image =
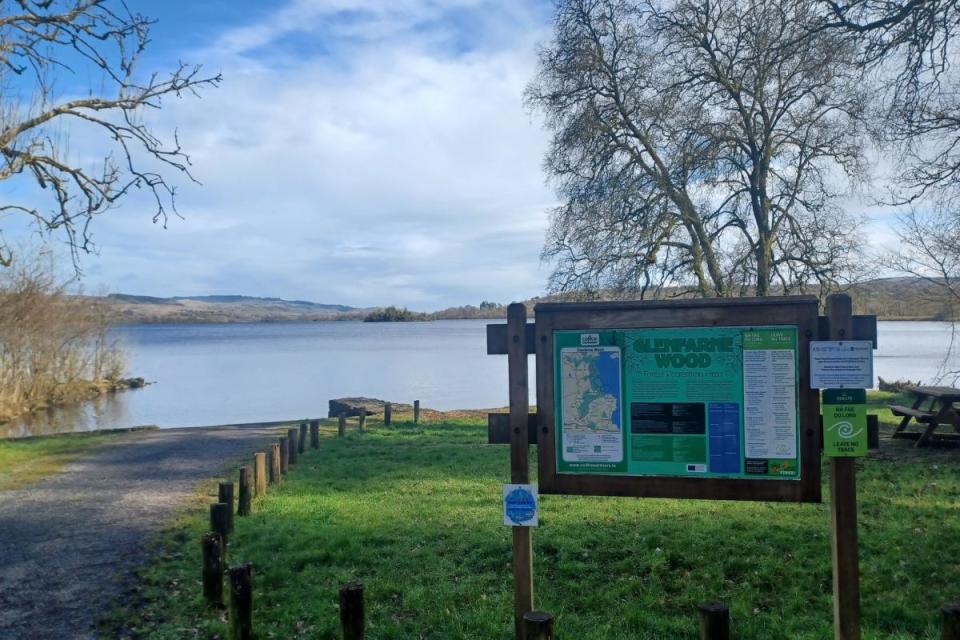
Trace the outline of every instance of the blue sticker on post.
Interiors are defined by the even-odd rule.
[[[538,523],[538,497],[536,484],[505,484],[503,488],[504,524],[510,526],[537,527]]]

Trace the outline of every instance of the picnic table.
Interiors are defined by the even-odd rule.
[[[942,386],[918,386],[905,389],[916,398],[911,407],[900,405],[888,405],[894,415],[903,418],[892,436],[895,438],[917,438],[916,447],[925,446],[931,442],[936,431],[942,425],[951,425],[957,434],[939,434],[937,439],[960,440],[960,414],[954,404],[960,402],[960,389]],[[912,420],[924,427],[922,432],[909,432],[905,430]]]

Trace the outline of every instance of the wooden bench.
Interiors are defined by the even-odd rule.
[[[888,407],[895,416],[906,417],[911,417],[920,422],[931,422],[935,416],[933,412],[916,409],[900,405],[888,405]]]

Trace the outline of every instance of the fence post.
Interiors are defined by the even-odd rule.
[[[278,443],[280,448],[280,471],[282,476],[287,475],[289,464],[289,439],[286,435],[278,439]]]
[[[363,585],[359,582],[353,582],[341,586],[339,593],[340,616],[343,634],[343,640],[365,640],[364,602],[363,595]]]
[[[223,542],[219,534],[212,532],[203,535],[201,539],[203,564],[202,573],[203,597],[208,604],[215,605],[222,605],[223,599],[223,573],[224,569]]]
[[[390,427],[392,423],[392,402],[385,402],[384,407],[384,424],[386,427]]]
[[[266,454],[263,452],[257,452],[254,456],[254,476],[255,496],[263,496],[266,492],[267,481],[266,468]]]
[[[942,606],[942,617],[941,640],[960,640],[960,602],[954,602]]]
[[[415,399],[414,404],[414,422],[415,424],[419,423],[420,415],[420,401]]]
[[[234,529],[234,512],[233,508],[234,502],[234,484],[231,482],[220,482],[218,490],[218,502],[228,504],[228,529],[229,533],[233,533]]]
[[[319,420],[315,419],[310,421],[310,438],[311,448],[315,449],[319,449]]]
[[[280,445],[277,443],[271,444],[270,471],[270,484],[277,484],[281,482],[282,478],[282,469]]]
[[[553,640],[553,617],[548,613],[540,611],[533,611],[525,613],[523,617],[524,626],[525,640]]]
[[[346,414],[343,412],[341,412],[338,417],[338,437],[342,437],[345,435],[346,425]]]
[[[238,505],[237,514],[241,516],[246,516],[251,514],[252,490],[251,472],[248,466],[241,466],[239,474],[238,495]]]
[[[230,606],[231,640],[252,640],[252,600],[253,596],[252,583],[252,567],[249,563],[238,567],[229,568],[230,590]]]
[[[366,417],[366,413],[365,409],[361,408],[360,413],[358,417],[359,423],[359,431],[364,431]]]
[[[698,607],[700,634],[700,640],[730,640],[730,623],[729,608],[725,603],[719,602],[707,602],[699,605]]]
[[[210,505],[210,513],[211,527],[212,531],[221,537],[225,554],[228,541],[229,529],[229,518],[231,510],[229,505],[224,503],[218,503]]]
[[[305,451],[306,447],[307,425],[308,426],[306,421],[300,423],[299,432],[298,453],[302,455]]]
[[[287,431],[288,444],[289,462],[290,465],[296,464],[298,457],[298,429],[292,428]]]

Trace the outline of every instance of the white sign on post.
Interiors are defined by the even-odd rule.
[[[869,389],[874,387],[873,360],[873,346],[871,340],[861,341],[811,341],[810,346],[810,387],[818,389]]]

